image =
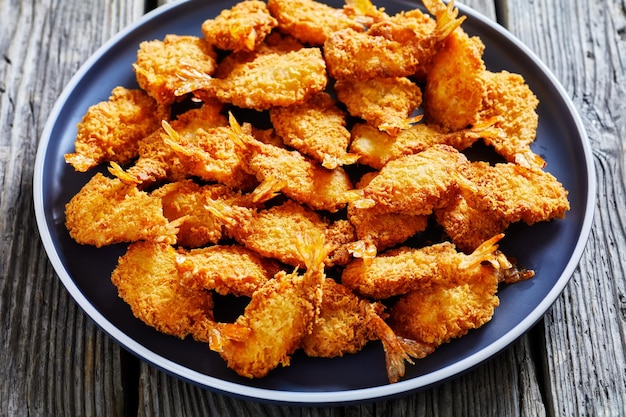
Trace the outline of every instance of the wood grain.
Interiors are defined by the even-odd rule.
[[[63,88],[82,63],[111,36],[143,13],[143,3],[122,1],[98,2],[27,1],[0,1],[0,95],[0,246],[1,277],[0,286],[0,373],[0,414],[13,416],[30,415],[121,416],[124,412],[124,398],[120,348],[101,332],[73,302],[51,268],[37,235],[32,200],[32,175],[37,144],[50,110]]]
[[[626,278],[626,258],[623,251],[626,246],[626,219],[623,208],[626,204],[625,182],[626,176],[626,151],[623,144],[626,134],[626,105],[623,98],[626,94],[626,10],[623,2],[600,1],[596,2],[580,2],[567,13],[563,11],[572,5],[565,1],[541,1],[528,8],[522,2],[510,1],[508,5],[508,22],[520,22],[509,28],[541,58],[561,82],[582,117],[592,147],[597,175],[597,200],[592,234],[581,261],[568,286],[545,318],[545,368],[543,372],[547,380],[547,407],[552,415],[567,415],[612,416],[623,415],[626,408]]]

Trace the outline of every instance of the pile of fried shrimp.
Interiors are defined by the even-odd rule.
[[[385,369],[391,384],[404,376],[406,364],[431,354],[437,347],[487,323],[499,304],[498,286],[532,278],[535,272],[518,265],[498,247],[511,223],[530,224],[563,218],[569,209],[566,188],[545,169],[546,162],[530,148],[536,136],[538,100],[519,74],[487,71],[482,56],[485,47],[480,38],[466,34],[454,2],[424,0],[425,11],[417,9],[390,15],[367,0],[348,0],[340,9],[312,0],[246,0],[202,22],[200,36],[171,35],[140,43],[133,68],[139,88],[114,87],[108,100],[92,105],[78,124],[74,152],[64,156],[77,172],[96,172],[66,206],[66,226],[74,241],[86,245],[128,244],[110,278],[137,318],[163,333],[208,344],[238,375],[260,379],[278,366],[288,366],[293,353],[301,349],[307,356],[331,358],[358,352],[370,341],[380,341],[386,355]],[[224,295],[245,298],[246,306],[233,322],[216,321],[213,301]],[[468,149],[477,142],[495,156],[490,160],[470,159]],[[431,230],[439,239],[418,239]]]

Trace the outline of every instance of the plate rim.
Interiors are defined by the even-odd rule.
[[[37,225],[44,248],[56,274],[72,297],[92,321],[123,348],[166,373],[206,389],[241,398],[274,403],[305,405],[328,405],[366,402],[400,396],[444,382],[472,369],[503,350],[518,339],[543,317],[566,287],[579,263],[587,244],[593,223],[596,195],[596,175],[591,146],[581,117],[561,83],[541,59],[511,32],[470,7],[456,3],[459,12],[494,30],[524,52],[538,67],[549,82],[557,91],[573,120],[580,139],[586,165],[587,179],[587,196],[584,209],[585,213],[578,240],[567,264],[552,288],[539,304],[522,320],[501,337],[483,349],[446,367],[396,383],[367,388],[320,392],[279,390],[254,387],[223,380],[188,368],[150,350],[116,327],[87,299],[63,265],[48,228],[44,205],[43,169],[55,122],[67,100],[82,78],[102,55],[118,42],[153,19],[195,0],[184,0],[165,4],[147,13],[118,32],[92,53],[71,78],[57,99],[49,114],[38,144],[33,177],[33,198]],[[394,0],[400,3],[409,3],[405,0]]]

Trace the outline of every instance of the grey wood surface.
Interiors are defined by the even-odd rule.
[[[542,321],[504,352],[458,378],[403,398],[360,405],[314,408],[287,407],[239,400],[207,391],[173,378],[131,356],[94,325],[70,297],[50,266],[38,236],[32,200],[33,167],[38,142],[51,107],[73,74],[88,57],[111,36],[140,17],[153,2],[112,0],[108,1],[0,0],[0,411],[0,415],[137,416],[414,416],[618,416],[626,414],[626,219],[623,209],[626,205],[626,104],[626,6],[623,0],[560,0],[504,1],[475,0],[463,2],[504,25],[541,58],[561,82],[580,113],[589,135],[597,171],[598,196],[593,229],[585,253],[568,286]]]

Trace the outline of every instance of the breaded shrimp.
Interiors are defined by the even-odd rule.
[[[450,2],[443,13],[437,14],[435,28],[426,34],[415,30],[415,22],[410,19],[385,19],[371,25],[366,33],[360,32],[353,29],[342,29],[331,34],[324,43],[324,54],[329,72],[336,79],[354,79],[365,80],[377,78],[407,77],[424,71],[446,38],[464,21],[465,17],[457,18],[458,10],[454,8],[454,3]]]
[[[330,34],[338,30],[348,28],[358,31],[364,31],[364,26],[351,17],[347,15],[343,9],[337,9],[320,2],[312,0],[268,0],[268,7],[271,13],[278,21],[278,27],[280,31],[290,35],[302,42],[314,46],[321,46]]]
[[[436,145],[419,153],[402,157],[389,162],[378,173],[363,189],[364,199],[373,200],[376,208],[379,212],[394,213],[403,213],[413,215],[426,215],[431,213],[434,209],[442,207],[454,196],[458,193],[460,187],[465,186],[460,170],[469,163],[466,157],[455,149],[446,145]]]
[[[376,207],[368,208],[361,208],[350,202],[347,211],[347,218],[354,227],[358,241],[349,245],[349,250],[355,257],[366,258],[375,256],[378,252],[402,243],[412,236],[426,229],[428,222],[428,215],[414,215],[398,213],[380,213]],[[371,172],[363,175],[356,187],[364,188],[377,173]]]
[[[422,40],[418,46],[420,59],[420,63],[416,71],[413,75],[418,81],[423,82],[432,65],[432,60],[448,37],[458,29],[465,20],[465,16],[458,17],[459,11],[455,6],[454,0],[449,1],[447,4],[441,0],[422,0],[422,2],[434,18],[429,20],[420,15],[419,11],[414,10],[394,16],[401,25],[412,28],[418,35],[418,37]],[[434,20],[434,28],[431,21]]]
[[[275,107],[270,110],[270,118],[275,131],[282,139],[284,143],[311,157],[322,164],[325,168],[332,169],[356,162],[357,156],[346,153],[350,142],[350,133],[346,127],[346,113],[336,106],[336,102],[326,93],[322,92],[317,94],[304,103],[288,107]]]
[[[412,48],[407,47],[408,44],[416,44],[418,40],[414,32],[409,28],[404,28],[389,22],[383,22],[389,25],[395,25],[392,36],[376,36],[350,28],[339,30],[329,35],[324,44],[324,54],[329,73],[334,79],[367,80],[378,78],[402,77],[409,76],[417,70],[418,60]]]
[[[235,142],[233,142],[230,127],[198,128],[193,135],[181,135],[165,121],[163,126],[168,137],[164,139],[164,143],[172,149],[189,175],[197,177],[205,181],[215,181],[237,189],[248,190],[252,189],[258,184],[254,176],[246,171],[242,157]]]
[[[314,236],[300,236],[301,259],[305,259],[306,271],[302,276],[295,271],[291,274],[280,272],[254,293],[243,314],[233,323],[219,323],[212,332],[209,347],[219,353],[229,367],[242,376],[250,378],[261,378],[279,365],[288,366],[290,362],[290,357],[301,344],[303,338],[309,334],[318,315],[322,297],[322,284],[325,278],[323,261],[328,255],[321,235]]]
[[[136,186],[126,184],[119,179],[107,177],[97,172],[65,206],[66,226],[71,236],[76,242],[100,247],[116,243],[146,240],[169,243],[175,243],[179,225],[182,219],[178,219],[171,222],[164,216],[161,200],[143,191],[138,190]]]
[[[334,86],[338,99],[345,104],[350,114],[363,119],[380,130],[395,136],[405,129],[409,128],[413,122],[417,121],[420,117],[409,117],[421,105],[422,97],[421,88],[404,76],[396,78],[378,78],[370,80],[337,80]]]
[[[454,32],[447,38],[442,47],[434,57],[426,78],[426,85],[424,91],[424,112],[428,122],[438,124],[450,131],[464,129],[476,122],[483,104],[483,97],[485,93],[485,86],[481,74],[486,70],[482,57],[484,46],[479,37],[470,37],[463,31],[459,29]]]
[[[289,199],[282,204],[260,211],[239,206],[231,206],[219,200],[207,202],[207,208],[210,212],[223,221],[228,234],[242,244],[263,256],[279,260],[286,264],[298,267],[304,267],[304,261],[298,248],[299,243],[298,237],[305,233],[315,235],[325,236],[331,253],[352,240],[353,235],[341,233],[327,233],[331,223],[316,212]],[[331,242],[329,238],[335,239]]]
[[[486,90],[483,100],[480,116],[482,120],[489,118],[497,118],[497,123],[493,126],[502,130],[503,135],[485,138],[485,143],[491,146],[508,161],[528,167],[544,168],[546,162],[531,150],[530,145],[535,141],[538,122],[538,115],[535,110],[539,103],[538,99],[525,82],[522,76],[504,71],[497,73],[484,71],[481,77],[485,84]]]
[[[176,259],[176,267],[183,281],[191,288],[196,289],[213,290],[222,295],[231,294],[238,296],[246,296],[251,297],[255,291],[261,287],[279,271],[278,263],[270,259],[264,258],[253,251],[239,245],[215,245],[210,247],[194,249],[186,251],[179,250]]]
[[[276,54],[284,54],[297,51],[305,47],[304,45],[292,37],[283,35],[278,32],[273,32],[267,36],[263,43],[259,44],[254,51],[241,51],[229,53],[221,59],[213,77],[220,79],[226,78],[234,71],[245,64],[254,61],[259,55]],[[188,91],[193,91],[194,87],[193,76],[187,90],[181,88],[181,92]],[[199,80],[200,86],[207,81],[203,77]]]
[[[397,136],[393,136],[379,130],[370,125],[361,123],[355,125],[351,130],[352,140],[349,150],[353,153],[359,155],[359,162],[370,166],[376,169],[380,169],[388,162],[403,156],[418,153],[436,144],[444,144],[449,145],[460,151],[469,147],[481,138],[501,135],[500,129],[493,127],[496,119],[488,119],[482,123],[478,123],[469,128],[447,133],[437,126],[424,123],[418,123],[405,130],[401,131]]]
[[[156,102],[142,90],[117,87],[112,90],[109,100],[90,106],[78,125],[77,135],[75,141],[75,152],[64,155],[66,162],[72,165],[78,172],[84,172],[104,162],[113,161],[123,165],[138,156],[139,141],[143,139],[159,128],[162,116]]]
[[[376,248],[370,248],[370,254],[395,246],[404,242],[409,238],[425,230],[428,224],[428,215],[414,215],[398,213],[380,213],[375,208],[365,208],[361,209],[349,204],[348,209],[348,217],[355,230],[361,245],[372,245]],[[350,247],[353,252],[360,246],[351,245]],[[357,250],[358,257],[363,257],[362,252]]]
[[[427,36],[435,30],[437,26],[436,20],[431,16],[423,12],[419,9],[416,8],[411,10],[402,11],[386,19],[393,21],[403,26],[412,28],[411,29],[415,32],[423,37]]]
[[[522,221],[530,225],[539,222],[564,217],[565,213],[569,209],[568,194],[561,184],[552,175],[537,168],[528,168],[510,163],[491,165],[485,162],[473,162],[465,172],[468,178],[474,185],[470,191],[456,197],[455,201],[442,208],[435,211],[437,221],[455,244],[466,252],[473,250],[488,237],[505,231],[511,223]]]
[[[242,153],[247,160],[248,171],[254,174],[259,182],[274,185],[274,192],[279,192],[292,199],[308,206],[315,210],[323,210],[335,212],[344,207],[348,202],[358,197],[354,192],[351,180],[345,171],[340,167],[333,170],[328,170],[312,160],[295,151],[290,151],[281,147],[265,144],[242,131],[235,119],[231,117],[231,127],[235,135],[233,139],[238,142]]]
[[[389,324],[398,335],[412,339],[420,343],[434,348],[455,338],[465,335],[469,330],[478,328],[491,320],[495,309],[499,304],[497,292],[502,272],[498,261],[481,262],[480,256],[453,267],[439,270],[436,279],[426,282],[400,298],[390,310]],[[495,253],[490,246],[494,244],[492,238],[476,251],[484,250],[488,257]]]
[[[221,199],[229,204],[235,204],[246,205],[248,199],[239,192],[221,184],[200,185],[190,180],[183,180],[166,184],[153,191],[151,195],[161,199],[163,213],[168,220],[172,221],[184,217],[177,234],[177,244],[189,248],[194,248],[217,243],[224,237],[223,223],[208,211],[205,207],[207,200]]]
[[[330,278],[326,278],[323,285],[323,295],[319,316],[313,326],[311,333],[303,338],[301,346],[308,356],[332,358],[358,352],[371,340],[381,340],[385,353],[388,378],[391,383],[397,382],[405,374],[405,362],[413,363],[412,358],[421,358],[432,352],[432,348],[395,335],[384,320],[384,306],[380,303],[373,303],[358,297],[348,289]]]
[[[494,165],[481,161],[472,163],[467,171],[469,179],[475,186],[475,193],[465,195],[470,205],[477,208],[485,208],[506,222],[511,223],[522,221],[529,225],[539,222],[562,218],[569,209],[568,192],[558,180],[551,174],[538,168],[529,168],[511,163],[499,163]]]
[[[496,235],[505,231],[510,223],[501,216],[495,215],[491,210],[477,208],[470,206],[462,195],[459,195],[445,207],[435,210],[435,217],[437,222],[443,229],[449,237],[452,242],[460,249],[467,253],[471,252],[490,237]]]
[[[317,48],[302,48],[298,50],[285,53],[269,53],[257,54],[250,60],[246,60],[233,65],[230,72],[222,78],[213,78],[195,70],[180,71],[179,78],[183,80],[183,85],[175,91],[178,96],[193,92],[203,100],[207,97],[212,97],[239,107],[260,110],[266,110],[274,106],[288,106],[305,102],[310,97],[324,90],[327,84],[326,66],[321,51]]]
[[[174,92],[185,83],[178,75],[182,68],[191,69],[206,76],[212,75],[217,67],[217,55],[212,46],[208,44],[204,38],[193,36],[181,36],[169,34],[162,40],[145,41],[140,44],[137,54],[137,59],[133,66],[139,86],[143,89],[161,105],[165,108],[169,108],[172,104],[180,99]]]
[[[357,258],[348,264],[342,273],[341,282],[347,287],[359,295],[374,299],[383,299],[408,293],[415,288],[419,286],[421,281],[428,281],[434,277],[440,269],[460,263],[463,258],[463,254],[458,252],[453,244],[446,242],[417,249],[406,247],[395,249],[379,254],[369,261]]]
[[[215,326],[213,315],[213,301],[211,293],[202,289],[195,289],[185,285],[177,269],[177,251],[166,243],[138,242],[130,245],[126,253],[121,257],[111,277],[113,284],[117,287],[119,296],[129,305],[134,315],[145,323],[163,333],[181,338],[191,335],[198,341],[208,342],[210,329]]]
[[[117,164],[111,164],[110,172],[129,184],[136,184],[141,187],[146,187],[166,179],[173,181],[181,180],[190,177],[186,167],[171,147],[164,143],[168,136],[162,126],[160,128],[144,139],[139,142],[139,157],[133,165],[124,170]],[[229,126],[226,119],[221,113],[223,104],[215,101],[206,101],[200,108],[192,109],[180,115],[169,123],[179,136],[193,138],[198,129],[208,129],[220,126]]]
[[[202,32],[207,42],[221,50],[238,51],[242,50],[253,51],[277,25],[276,19],[271,16],[268,10],[265,2],[256,0],[247,0],[235,4],[232,8],[223,10],[216,18],[204,21],[201,27]]]

